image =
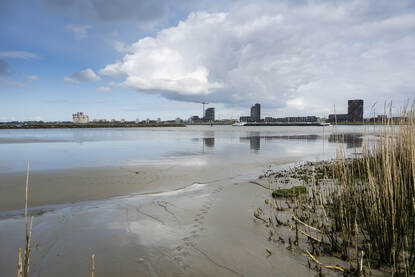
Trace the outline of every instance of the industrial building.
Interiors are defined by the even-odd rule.
[[[360,99],[356,99],[352,100],[348,100],[348,113],[346,114],[330,114],[328,120],[330,122],[363,122],[363,120],[364,100]]]
[[[89,122],[89,116],[85,114],[82,112],[77,112],[76,114],[72,114],[72,122],[75,123],[80,123],[84,124]]]

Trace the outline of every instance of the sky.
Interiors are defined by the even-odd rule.
[[[145,0],[0,0],[0,121],[24,120],[69,121],[73,113],[83,111],[93,119],[163,119],[188,118],[202,113],[201,101],[209,102],[208,106],[216,108],[216,117],[220,119],[249,115],[249,107],[255,103],[262,103],[262,116],[280,117],[302,115],[315,115],[326,118],[329,113],[347,113],[347,99],[365,99],[365,116],[383,113],[385,103],[391,102],[397,112],[406,102],[415,100],[415,1],[411,0],[270,0],[258,1],[236,0],[231,1],[201,0],[185,1]]]

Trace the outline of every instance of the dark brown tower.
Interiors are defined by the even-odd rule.
[[[348,121],[351,122],[363,122],[363,111],[364,101],[360,99],[355,99],[357,100],[348,100]]]

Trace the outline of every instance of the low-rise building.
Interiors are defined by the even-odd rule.
[[[251,122],[252,120],[250,116],[241,116],[240,118],[240,122]]]
[[[197,115],[195,115],[191,117],[190,116],[189,121],[190,123],[199,122],[201,121],[200,117]]]

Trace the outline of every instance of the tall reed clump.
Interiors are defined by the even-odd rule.
[[[28,200],[29,182],[29,178],[30,162],[28,162],[27,172],[26,177],[25,203],[25,232],[26,242],[23,260],[22,259],[22,250],[23,249],[19,248],[18,253],[18,272],[17,276],[20,277],[25,276],[23,277],[28,277],[29,275],[30,263],[31,241],[33,221],[34,217],[32,216],[30,220],[30,224],[29,226],[28,205]]]
[[[413,107],[409,110],[404,110],[401,123],[397,125],[390,120],[383,126],[375,131],[376,142],[365,141],[362,154],[359,158],[346,159],[345,154],[341,152],[341,158],[334,163],[331,169],[334,183],[326,197],[326,204],[332,222],[331,226],[333,233],[339,234],[340,239],[332,236],[331,243],[333,250],[340,251],[345,258],[353,247],[363,253],[368,264],[374,266],[387,265],[391,267],[392,275],[411,275],[415,273],[415,139],[414,111]]]

